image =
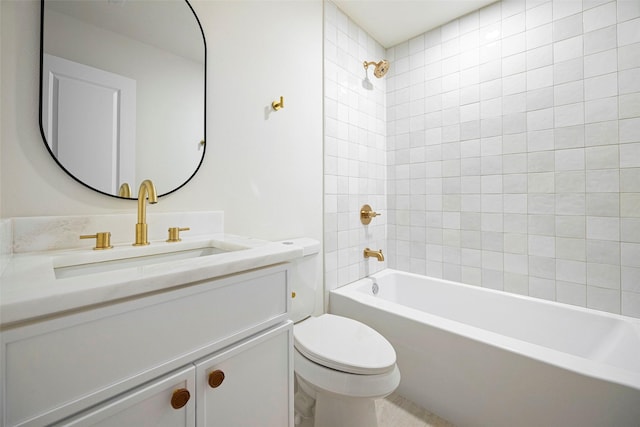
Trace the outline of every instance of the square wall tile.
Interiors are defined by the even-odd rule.
[[[582,57],[583,53],[583,47],[584,43],[582,34],[568,39],[556,42],[553,44],[554,62],[561,62],[573,59]]]
[[[563,18],[558,18],[563,14],[556,15],[556,5],[571,3],[573,3],[576,7],[578,2],[561,2],[557,1],[553,2],[554,8],[553,35],[553,41],[559,41],[577,36],[583,34],[583,20],[582,13],[575,13]],[[581,12],[581,8],[578,12]]]
[[[599,6],[583,11],[583,27],[585,32],[589,32],[616,24],[617,20],[617,9],[615,0]]]
[[[621,308],[620,297],[620,291],[612,289],[603,288],[592,286],[587,286],[587,306],[588,308],[616,313],[620,313]]]
[[[640,42],[640,32],[637,30],[640,26],[640,17],[635,19],[626,21],[618,24],[617,29],[617,37],[619,46],[623,46],[632,44]],[[627,3],[623,0],[618,3]]]
[[[599,52],[617,47],[617,24],[590,32],[584,34],[584,54],[587,55]]]

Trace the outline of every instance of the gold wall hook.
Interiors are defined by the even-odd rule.
[[[364,225],[368,225],[374,217],[382,215],[380,214],[382,213],[378,213],[372,210],[371,206],[367,204],[366,204],[361,207],[360,214],[360,219],[362,224]]]
[[[284,108],[284,101],[283,96],[280,96],[280,100],[279,102],[275,101],[272,102],[272,108],[276,111],[280,110],[280,109]]]
[[[92,249],[97,250],[101,250],[114,248],[110,243],[111,232],[99,232],[94,235],[81,235],[79,239],[96,239],[96,246]]]

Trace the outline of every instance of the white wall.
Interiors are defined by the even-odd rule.
[[[206,32],[209,62],[207,162],[204,167],[207,180],[202,195],[211,190],[216,206],[226,211],[225,222],[230,230],[243,234],[260,236],[272,239],[281,238],[285,229],[290,236],[308,235],[321,240],[322,226],[322,3],[314,1],[269,2],[259,1],[202,1],[193,3],[196,12],[206,18],[203,23]],[[276,113],[271,108],[271,102],[284,95],[285,108]]]
[[[200,171],[186,187],[148,209],[159,212],[198,210],[224,210],[227,232],[272,239],[306,235],[322,240],[322,2],[241,2],[191,1],[205,31],[208,50],[207,154]],[[137,203],[103,196],[85,188],[66,175],[51,159],[41,139],[38,123],[39,33],[40,4],[32,0],[8,1],[2,0],[2,111],[1,124],[2,128],[0,200],[2,218],[21,216],[101,214],[119,212],[135,212]],[[273,114],[267,114],[269,103],[281,95],[285,96],[285,109]]]

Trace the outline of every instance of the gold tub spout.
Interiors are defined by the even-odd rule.
[[[374,257],[380,262],[384,261],[384,256],[381,249],[377,251],[372,250],[369,248],[365,248],[364,251],[364,256],[365,258]]]
[[[151,180],[147,179],[141,183],[138,193],[138,217],[136,227],[136,234],[134,246],[142,246],[150,244],[147,238],[146,207],[146,199],[148,198],[149,203],[153,204],[157,203],[157,195],[155,187]]]

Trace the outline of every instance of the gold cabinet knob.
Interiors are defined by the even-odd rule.
[[[221,370],[214,370],[216,371],[212,371],[209,375],[208,382],[211,388],[216,388],[221,385],[225,378],[225,373]]]
[[[190,392],[186,388],[182,388],[174,391],[172,395],[171,402],[171,406],[175,409],[180,409],[186,405],[190,398]]]
[[[168,229],[168,237],[167,242],[177,242],[181,241],[180,234],[181,231],[188,231],[191,229],[188,227],[182,228],[176,227],[172,227]]]
[[[81,235],[79,239],[89,239],[96,238],[96,246],[92,249],[97,250],[111,249],[113,247],[110,243],[111,232],[99,232],[94,235]]]

